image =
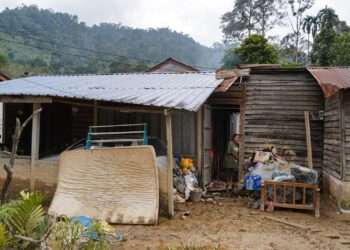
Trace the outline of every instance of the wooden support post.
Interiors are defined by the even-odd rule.
[[[6,143],[5,141],[6,127],[5,129],[6,119],[5,121],[6,113],[6,104],[4,103],[2,103],[2,130],[1,139],[1,143],[5,144]]]
[[[196,125],[197,129],[196,134],[196,142],[197,160],[197,167],[199,174],[199,176],[202,176],[203,172],[202,157],[203,143],[202,145],[203,130],[202,132],[203,125],[202,120],[203,116],[202,113],[203,111],[201,107],[197,112],[196,115]]]
[[[165,110],[164,114],[165,114],[166,125],[166,129],[167,149],[167,164],[168,168],[167,172],[168,190],[168,204],[169,218],[172,219],[174,215],[173,193],[173,152],[172,131],[172,125],[171,114],[169,110]]]
[[[98,108],[97,101],[94,101],[93,104],[93,125],[96,126],[98,125]]]
[[[39,158],[39,153],[40,133],[40,113],[39,113],[33,117],[32,126],[32,132],[31,151],[31,155],[30,176],[30,192],[34,192],[35,186],[35,164],[36,162]],[[41,108],[41,104],[39,103],[34,103],[33,106],[33,112]]]
[[[242,103],[240,107],[240,120],[239,131],[240,135],[239,154],[239,163],[238,174],[239,188],[242,188],[244,180],[244,172],[245,154],[245,116],[246,96],[246,85],[242,85],[243,87],[242,99]]]
[[[308,167],[312,169],[313,167],[312,147],[311,134],[310,126],[309,113],[309,112],[307,111],[304,112],[305,120],[306,135],[307,151]]]
[[[263,183],[262,185],[261,190],[261,195],[260,206],[260,210],[263,211],[265,210],[266,197],[267,196],[266,193],[266,187]]]

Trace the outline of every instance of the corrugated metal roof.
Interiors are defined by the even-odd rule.
[[[183,109],[191,111],[197,111],[210,95],[223,80],[217,80],[214,72],[202,72],[196,73],[193,72],[189,73],[153,73],[131,74],[91,75],[73,75],[51,76],[36,76],[11,80],[4,82],[0,84],[0,96],[16,95],[33,96],[42,96],[63,97],[117,102],[124,103]]]
[[[322,89],[326,97],[329,97],[333,95],[342,89],[350,88],[350,67],[309,67],[308,70],[318,82]]]

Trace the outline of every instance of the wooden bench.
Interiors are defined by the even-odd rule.
[[[272,201],[275,207],[289,208],[298,209],[311,210],[315,211],[315,216],[318,217],[320,216],[320,190],[316,184],[310,184],[291,182],[264,181],[263,180],[261,192],[261,197],[260,210],[263,211],[265,210],[265,206],[268,201],[268,187],[271,186],[273,187],[273,199]],[[277,200],[277,187],[283,187],[283,197],[282,202]],[[297,202],[296,198],[296,194],[297,188],[302,190],[302,200]],[[306,202],[307,190],[313,190],[312,195],[312,202]],[[291,195],[292,199],[287,201],[287,190],[288,186],[292,193]]]

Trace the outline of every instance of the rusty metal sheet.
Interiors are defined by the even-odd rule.
[[[60,158],[58,183],[54,198],[49,209],[49,213],[60,216],[64,215],[69,216],[85,216],[98,219],[105,220],[111,223],[126,224],[157,224],[159,207],[159,187],[158,172],[155,152],[153,147],[148,146],[107,148],[87,150],[76,150],[64,152]]]
[[[339,90],[344,89],[350,88],[350,67],[309,67],[308,70],[313,76],[317,81],[321,87],[326,97],[329,97],[337,93]]]
[[[238,76],[234,77],[231,78],[227,79],[226,79],[219,85],[215,91],[216,92],[226,92],[235,82],[238,78]]]

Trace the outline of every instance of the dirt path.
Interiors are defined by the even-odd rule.
[[[199,203],[188,203],[179,205],[179,209],[176,213],[175,219],[170,221],[162,217],[158,226],[118,226],[127,236],[127,241],[115,245],[113,249],[175,249],[182,246],[182,241],[186,245],[193,244],[207,247],[198,249],[213,249],[220,244],[220,249],[296,249],[300,250],[307,249],[350,249],[350,223],[328,216],[332,214],[336,215],[329,202],[322,200],[321,218],[315,218],[311,211],[279,210],[272,213],[262,212],[256,209],[247,208],[247,198],[220,198],[218,201],[223,205]],[[185,220],[181,218],[182,211],[190,211],[190,216]],[[267,218],[269,217],[288,222],[293,225],[287,225]]]

